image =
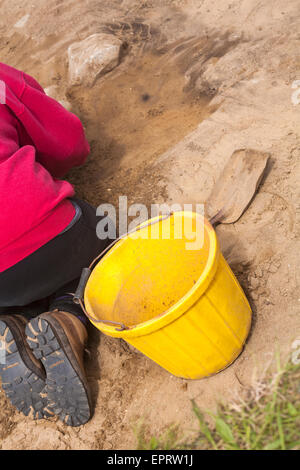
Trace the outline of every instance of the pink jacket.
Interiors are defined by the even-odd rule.
[[[58,235],[70,222],[74,216],[75,210],[68,198],[74,195],[74,189],[68,182],[58,179],[73,167],[81,165],[85,160],[89,152],[89,146],[86,140],[81,122],[76,116],[66,110],[58,103],[46,95],[38,83],[28,75],[4,64],[0,63],[0,91],[5,87],[6,103],[0,105],[0,199],[1,203],[0,214],[0,273],[19,262]]]

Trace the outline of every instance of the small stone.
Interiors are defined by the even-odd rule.
[[[59,92],[59,89],[57,85],[52,85],[43,89],[46,95],[51,97],[55,99],[57,99],[57,96]]]
[[[265,288],[262,286],[258,288],[257,291],[258,295],[260,296],[265,294]]]
[[[254,301],[258,300],[259,297],[257,293],[255,292],[253,292],[252,291],[251,296]]]
[[[71,103],[66,99],[60,88],[56,85],[52,85],[44,89],[46,95],[54,99],[60,103],[63,107],[69,111],[71,111],[72,107]]]
[[[66,110],[71,111],[72,107],[71,103],[69,101],[65,100],[58,100],[58,101]]]
[[[258,266],[259,267],[257,267],[255,272],[256,276],[261,278],[263,275],[262,269]]]
[[[78,85],[82,84],[86,86],[91,87],[99,77],[112,70],[119,64],[123,43],[117,37],[110,35],[101,33],[97,33],[90,36],[82,41],[74,43],[68,48],[69,68],[69,80],[71,85]]]
[[[255,277],[251,277],[250,280],[250,284],[252,289],[254,289],[259,288],[257,287],[261,284],[260,283],[259,279]]]
[[[20,20],[15,23],[14,27],[17,28],[23,28],[26,24],[28,21],[30,17],[30,14],[27,14],[23,16]]]

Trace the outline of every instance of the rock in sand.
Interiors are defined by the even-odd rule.
[[[98,33],[90,36],[82,41],[74,43],[68,48],[69,68],[69,77],[70,85],[80,85],[80,84],[91,87],[99,77],[112,70],[119,64],[121,52],[123,48],[123,43],[117,37],[107,34]]]

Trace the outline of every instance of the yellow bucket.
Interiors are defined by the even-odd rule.
[[[87,313],[96,320],[93,324],[104,333],[110,336],[122,338],[174,375],[191,379],[197,379],[209,376],[220,371],[232,363],[241,352],[249,331],[251,322],[251,309],[243,291],[220,251],[215,231],[208,221],[199,214],[184,211],[174,213],[167,217],[158,217],[140,225],[137,231],[118,241],[96,266],[92,272],[87,284],[84,297]],[[123,323],[128,329],[123,329],[105,321]]]

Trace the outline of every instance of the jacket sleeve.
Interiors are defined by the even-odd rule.
[[[45,167],[53,177],[61,177],[73,167],[83,164],[89,152],[89,145],[85,137],[84,130],[82,125],[78,117],[68,111],[55,100],[47,96],[39,84],[31,77],[24,73],[22,73],[24,84],[20,99],[22,105],[22,109],[18,117],[20,124],[19,130],[20,144],[25,145],[31,144],[35,147],[37,161]],[[22,142],[22,135],[26,136],[25,142]]]
[[[18,120],[6,105],[0,103],[0,199],[1,203],[0,218],[0,265],[4,263],[6,255],[6,248],[13,242],[18,240],[24,235],[29,234],[31,230],[44,220],[62,202],[74,195],[74,189],[68,182],[54,178],[41,163],[37,161],[35,148],[31,145],[19,146],[19,136],[17,130]],[[65,215],[62,219],[56,221],[60,227],[65,227]],[[26,249],[30,248],[29,238],[27,240]],[[65,213],[69,215],[67,208]],[[44,233],[44,238],[48,235]]]
[[[19,149],[19,139],[17,129],[17,120],[7,108],[4,104],[0,104],[0,164],[6,160],[12,155]]]

